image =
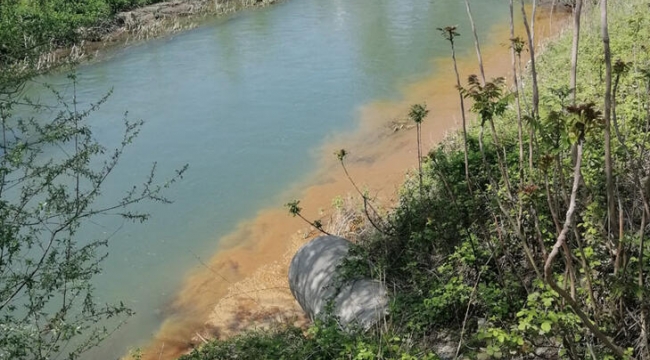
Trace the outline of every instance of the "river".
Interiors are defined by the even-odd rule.
[[[153,218],[143,224],[130,224],[111,218],[99,220],[86,228],[85,234],[112,235],[103,273],[94,279],[100,301],[123,301],[137,313],[87,358],[116,359],[129,349],[147,344],[168,317],[178,313],[178,293],[188,288],[187,281],[219,251],[245,240],[255,244],[255,221],[267,208],[276,211],[293,196],[301,196],[310,184],[319,182],[313,175],[323,168],[323,151],[365,128],[362,119],[374,116],[386,124],[389,104],[404,99],[404,89],[438,73],[449,75],[450,68],[439,68],[450,55],[449,45],[436,28],[457,24],[462,35],[456,43],[461,58],[470,59],[473,55],[472,39],[463,0],[291,0],[266,8],[251,10],[203,22],[198,28],[183,33],[125,47],[103,55],[101,60],[77,67],[77,96],[84,105],[114,89],[106,104],[89,118],[95,138],[108,146],[119,142],[123,114],[128,111],[128,118],[145,120],[142,132],[125,155],[103,192],[104,199],[116,199],[134,183],[141,183],[155,160],[162,178],[188,163],[190,167],[184,178],[166,193],[175,203],[144,208]],[[478,28],[484,30],[507,24],[507,3],[501,0],[482,0],[472,2]],[[286,250],[285,239],[276,239],[277,252],[258,250],[263,256],[251,256],[253,264],[235,263],[236,282]],[[72,94],[63,74],[38,80],[59,87],[66,94]],[[412,163],[399,164],[385,193],[387,197]],[[504,37],[498,41],[482,39],[503,50],[501,63],[509,63]],[[206,303],[215,303],[224,292],[208,293]],[[286,215],[289,233],[301,228]],[[458,122],[448,121],[436,132],[441,133]],[[377,174],[366,172],[359,179],[382,175],[379,164]],[[447,75],[445,87],[441,92],[454,91]],[[322,199],[311,204],[328,208],[329,202]],[[185,310],[191,302],[204,307],[198,299],[186,299]],[[391,147],[380,147],[378,153],[391,151]],[[369,128],[382,128],[376,122]],[[315,213],[319,208],[305,209]],[[29,92],[46,91],[33,88]]]

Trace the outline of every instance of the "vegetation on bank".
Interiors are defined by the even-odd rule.
[[[0,4],[0,66],[22,61],[35,50],[45,53],[51,49],[76,44],[81,40],[99,40],[108,27],[106,24],[112,23],[115,14],[122,11],[162,1],[163,0],[88,0],[80,1],[58,0],[39,1],[35,0],[2,0]]]
[[[387,214],[378,214],[363,192],[364,213],[374,230],[362,233],[341,268],[344,277],[369,276],[385,282],[394,292],[387,321],[368,332],[340,329],[335,319],[325,316],[305,331],[288,326],[243,334],[232,339],[213,342],[184,356],[183,360],[232,359],[414,359],[443,357],[477,359],[525,358],[600,359],[629,358],[650,359],[649,328],[649,290],[648,223],[650,219],[650,56],[646,39],[650,38],[650,19],[647,1],[633,0],[611,4],[580,0],[573,2],[575,27],[545,49],[544,53],[524,69],[531,39],[510,38],[515,87],[508,89],[502,80],[472,76],[458,89],[463,99],[470,99],[477,123],[421,156],[419,170],[402,186],[399,203]],[[426,108],[417,104],[410,114],[417,125],[426,118]],[[438,354],[442,337],[452,350]],[[440,28],[449,36],[460,29]],[[346,151],[336,154],[343,163]],[[296,216],[301,208],[289,207]]]

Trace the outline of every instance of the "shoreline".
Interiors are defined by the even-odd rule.
[[[55,49],[43,54],[39,58],[37,68],[49,71],[58,66],[70,63],[77,65],[94,61],[101,61],[105,52],[129,46],[132,44],[176,34],[196,28],[206,21],[220,17],[234,14],[240,11],[270,6],[282,2],[282,0],[170,0],[117,13],[92,30],[83,28],[79,29],[84,35],[80,43],[68,47]]]
[[[220,240],[219,251],[203,264],[205,268],[188,274],[169,308],[170,313],[145,350],[143,359],[172,359],[211,338],[228,336],[250,327],[262,327],[274,321],[290,319],[300,323],[305,323],[302,311],[294,300],[287,286],[286,270],[295,250],[309,239],[310,233],[299,219],[291,218],[284,208],[261,209],[254,218],[240,223],[235,231]],[[451,60],[444,57],[431,60],[437,70],[430,76],[402,89],[403,100],[375,102],[361,106],[359,128],[352,133],[341,134],[317,150],[319,169],[306,180],[286,191],[282,195],[298,195],[306,217],[313,219],[333,217],[331,209],[332,199],[338,196],[346,198],[353,190],[333,154],[336,149],[344,148],[351,153],[347,165],[352,176],[357,183],[368,188],[381,204],[392,204],[407,171],[416,165],[416,148],[413,131],[400,131],[399,119],[404,119],[410,105],[414,103],[426,102],[432,113],[423,123],[424,146],[430,147],[444,139],[448,133],[458,129],[460,118],[454,75],[450,73]],[[509,26],[498,25],[488,30],[495,41],[484,44],[483,55],[488,77],[503,76],[510,80],[510,55],[505,43],[509,37]],[[565,21],[559,21],[560,13],[556,11],[553,29],[549,29],[549,10],[539,8],[537,21],[538,47],[563,30]],[[459,59],[459,69],[463,78],[478,71],[474,53],[470,51]]]

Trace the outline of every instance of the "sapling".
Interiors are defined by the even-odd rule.
[[[421,125],[424,119],[430,111],[426,109],[426,105],[413,104],[409,113],[409,117],[416,125],[417,140],[418,168],[419,184],[420,196],[423,197],[424,196],[423,183],[422,159],[421,136]]]
[[[553,272],[553,263],[559,252],[560,248],[567,249],[566,242],[567,236],[573,223],[573,218],[577,205],[577,196],[581,181],[581,169],[583,157],[583,147],[586,133],[596,126],[596,121],[601,117],[602,113],[595,109],[595,103],[590,103],[577,106],[571,106],[567,108],[568,112],[576,116],[576,120],[573,125],[572,135],[575,140],[577,154],[574,169],[574,177],[569,206],[566,213],[564,224],[550,253],[544,264],[544,277],[549,286],[554,290],[568,303],[585,325],[592,333],[596,337],[606,346],[622,359],[624,356],[624,350],[614,343],[611,338],[604,334],[582,309],[582,306],[575,299],[556,283]]]
[[[373,218],[369,213],[368,208],[373,212],[374,216],[378,218],[383,225],[385,222],[381,217],[378,212],[372,204],[368,195],[367,192],[363,192],[357,185],[350,175],[347,168],[345,164],[345,159],[348,153],[345,149],[339,149],[335,154],[341,165],[345,173],[347,178],[353,186],[359,195],[362,197],[364,206],[364,212],[367,218],[370,222],[373,227],[382,233],[386,234],[389,233],[385,230],[384,226],[380,226]]]
[[[450,43],[452,59],[456,78],[456,86],[459,91],[459,97],[461,114],[463,133],[465,172],[466,180],[469,192],[472,193],[469,170],[468,148],[467,131],[464,97],[460,91],[461,86],[460,77],[457,65],[454,38],[461,35],[457,31],[457,26],[448,26],[443,28],[436,28],[440,31],[442,36]]]

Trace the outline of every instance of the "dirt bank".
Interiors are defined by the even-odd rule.
[[[245,328],[264,326],[275,320],[288,319],[299,322],[305,321],[300,309],[292,297],[287,284],[287,271],[289,262],[295,250],[313,234],[298,219],[288,216],[286,209],[278,207],[260,211],[256,217],[239,225],[237,230],[220,241],[220,250],[212,259],[206,260],[203,268],[188,275],[170,308],[170,314],[144,352],[144,359],[172,359],[209,338],[228,336]],[[405,127],[401,130],[395,125],[405,119],[411,104],[426,102],[431,111],[423,126],[423,140],[425,148],[431,147],[459,126],[460,118],[458,99],[451,62],[447,59],[434,61],[435,74],[403,89],[403,100],[396,102],[376,102],[362,107],[360,129],[353,134],[343,134],[320,149],[320,170],[302,185],[287,191],[286,200],[300,198],[304,216],[313,219],[320,218],[326,221],[332,216],[332,199],[354,192],[333,153],[336,149],[345,148],[350,153],[348,167],[351,176],[383,204],[392,204],[396,199],[396,190],[403,181],[406,172],[416,165],[417,152],[414,132]],[[510,78],[509,28],[506,24],[490,29],[492,42],[484,45],[483,55],[488,77],[504,76]],[[556,12],[552,29],[547,11],[540,10],[536,33],[539,39],[549,39],[565,25]],[[478,71],[475,57],[459,58],[459,69],[463,78]]]
[[[280,0],[170,0],[118,13],[93,27],[78,29],[82,39],[80,43],[68,48],[58,49],[41,55],[37,68],[47,70],[59,65],[71,62],[75,64],[85,61],[99,58],[103,51],[128,44],[191,29],[197,26],[204,20],[213,17],[232,13],[247,8],[262,7],[274,4]]]
[[[233,12],[243,8],[265,6],[275,3],[278,0],[172,0],[158,3],[128,11],[117,13],[113,22],[116,27],[112,32],[117,33],[125,31],[135,33],[146,31],[153,28],[157,28],[171,21],[201,15],[216,15]]]

